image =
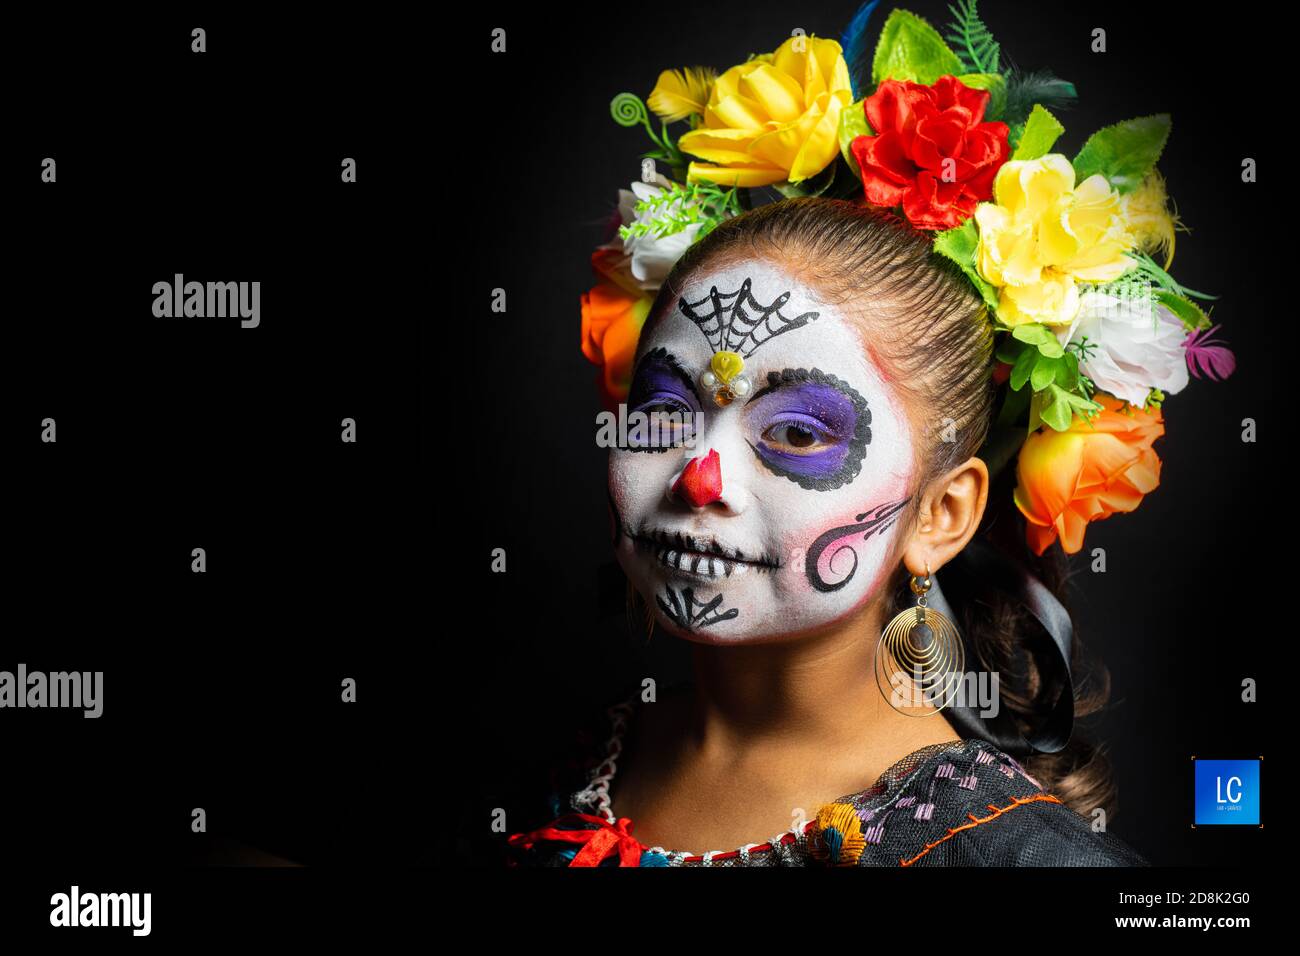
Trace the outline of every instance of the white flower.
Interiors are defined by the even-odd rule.
[[[630,258],[631,274],[645,288],[658,290],[677,261],[693,243],[703,223],[693,223],[681,231],[659,238],[651,234],[629,237],[623,241],[623,250]],[[679,198],[639,217],[634,208],[638,201],[645,202],[659,197],[672,183],[665,176],[656,172],[656,184],[632,182],[631,191],[619,189],[619,210],[624,225],[631,225],[639,221],[663,218],[667,214],[679,211],[683,203]]]
[[[1166,394],[1175,394],[1185,387],[1189,379],[1184,347],[1187,331],[1183,323],[1152,296],[1150,289],[1131,283],[1122,282],[1093,288],[1081,293],[1079,311],[1069,328],[1059,337],[1063,344],[1083,342],[1086,336],[1087,357],[1080,356],[1080,370],[1100,389],[1137,406],[1143,406],[1151,388],[1157,388]]]

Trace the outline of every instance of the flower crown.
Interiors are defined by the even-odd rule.
[[[660,284],[685,250],[722,222],[752,206],[753,192],[769,186],[785,196],[852,197],[870,207],[889,209],[933,236],[933,253],[953,261],[980,294],[996,333],[996,422],[980,453],[994,473],[1016,459],[1015,504],[1027,520],[1027,542],[1038,555],[1057,539],[1068,554],[1080,551],[1087,523],[1132,510],[1159,484],[1160,462],[1151,444],[1164,433],[1162,402],[1197,376],[1221,381],[1235,370],[1234,357],[1197,301],[1216,298],[1185,288],[1169,275],[1177,231],[1187,231],[1173,211],[1156,165],[1170,132],[1169,115],[1146,116],[1111,125],[1091,135],[1072,159],[1053,150],[1064,129],[1053,114],[1077,98],[1073,85],[1046,72],[1003,67],[1001,49],[977,14],[976,0],[958,0],[946,36],[906,9],[891,11],[869,56],[866,32],[877,0],[860,7],[838,42],[797,32],[770,54],[755,55],[719,75],[705,67],[665,70],[646,101],[626,92],[611,101],[612,117],[623,126],[643,126],[655,147],[644,154],[641,181],[620,192],[618,232],[591,257],[599,283],[582,297],[582,349],[603,371],[600,384],[607,404],[618,404],[627,394],[638,337]],[[690,127],[674,141],[668,125],[685,121]]]

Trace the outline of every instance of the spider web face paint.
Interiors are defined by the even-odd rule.
[[[730,351],[748,359],[758,347],[777,335],[800,328],[819,317],[819,312],[811,311],[788,318],[781,313],[781,308],[790,301],[791,291],[783,291],[766,307],[753,296],[753,278],[746,277],[736,292],[720,293],[717,286],[711,287],[708,295],[692,303],[683,297],[678,307],[704,334],[715,352]]]
[[[700,404],[703,420],[692,449],[673,448],[655,456],[611,448],[608,475],[618,560],[666,630],[695,642],[717,644],[782,641],[825,630],[851,618],[872,601],[898,560],[894,552],[914,472],[912,428],[899,397],[873,359],[858,320],[767,260],[756,259],[688,277],[680,298],[647,327],[637,354],[647,375],[633,390],[647,402]],[[745,356],[745,373],[759,388],[720,408],[690,390],[720,349]],[[686,465],[702,449],[716,450],[721,463],[721,498],[693,508],[670,490]]]

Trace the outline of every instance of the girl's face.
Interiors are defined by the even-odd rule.
[[[618,560],[635,586],[656,608],[660,623],[681,637],[716,644],[777,640],[816,632],[855,614],[874,599],[892,570],[891,558],[912,492],[914,437],[901,402],[846,314],[773,264],[759,259],[697,272],[643,338],[627,404],[627,412],[697,414],[693,447],[621,448],[610,451],[609,482]],[[725,406],[714,397],[725,377],[743,364]]]

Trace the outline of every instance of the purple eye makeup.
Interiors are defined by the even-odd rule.
[[[649,350],[637,365],[629,391],[627,403],[629,415],[638,412],[648,416],[656,416],[662,430],[672,428],[676,416],[688,421],[704,407],[695,385],[694,378],[671,353],[662,347]],[[627,450],[645,452],[662,452],[673,446],[671,442],[637,443],[630,441]]]
[[[840,378],[817,369],[799,369],[768,373],[767,385],[753,396],[745,408],[747,424],[755,434],[748,441],[759,461],[771,472],[785,477],[807,490],[829,491],[853,481],[860,471],[871,436],[871,412],[863,396]]]

